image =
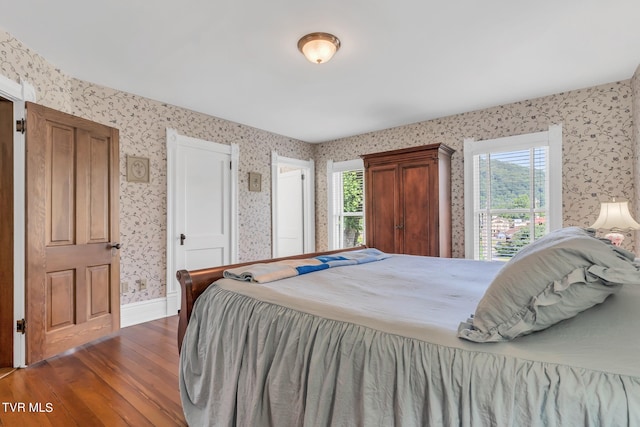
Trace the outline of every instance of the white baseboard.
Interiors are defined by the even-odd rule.
[[[158,319],[170,316],[177,314],[180,303],[178,297],[178,292],[173,292],[166,297],[127,304],[121,306],[121,327],[125,327]]]
[[[167,294],[167,316],[178,314],[180,307],[181,303],[180,292],[176,291],[175,292],[171,292]]]

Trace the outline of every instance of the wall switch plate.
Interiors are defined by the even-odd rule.
[[[120,290],[121,294],[125,294],[125,293],[129,292],[129,287],[127,282],[126,281],[122,281],[121,284],[121,288]]]
[[[146,279],[138,279],[138,284],[140,292],[141,291],[146,289],[147,287],[147,283]]]

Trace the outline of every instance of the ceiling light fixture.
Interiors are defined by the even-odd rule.
[[[298,42],[298,48],[309,61],[318,64],[324,63],[330,60],[340,47],[341,44],[339,39],[335,36],[331,34],[322,32],[315,32],[303,36]]]

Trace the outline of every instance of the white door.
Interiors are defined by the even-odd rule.
[[[174,130],[167,129],[168,151],[168,216],[168,235],[167,254],[168,264],[167,281],[168,311],[172,304],[169,299],[177,298],[178,285],[175,276],[176,271],[182,269],[190,270],[234,263],[237,257],[237,168],[238,150],[236,145],[224,145],[180,135]]]
[[[230,263],[230,196],[229,191],[230,175],[230,155],[202,148],[195,148],[181,145],[178,150],[177,197],[177,230],[180,237],[177,250],[178,267],[190,270],[226,264]]]
[[[277,239],[278,257],[301,254],[304,253],[304,217],[303,194],[303,176],[302,169],[297,169],[290,171],[278,173],[278,190],[281,197],[278,197],[277,203],[278,203],[277,209],[279,213],[277,220],[278,221],[277,228],[278,232]]]
[[[278,257],[313,252],[315,248],[315,227],[314,164],[313,160],[307,161],[279,156],[276,152],[272,152],[272,253],[274,257]]]

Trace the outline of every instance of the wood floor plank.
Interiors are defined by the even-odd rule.
[[[120,390],[113,389],[99,376],[77,358],[75,354],[64,360],[53,360],[51,365],[55,372],[73,391],[77,399],[82,399],[104,426],[121,426],[134,425],[147,426],[151,425],[135,408],[120,395]]]
[[[55,419],[45,412],[30,412],[34,409],[33,404],[38,403],[38,411],[40,408],[40,402],[45,402],[43,406],[45,411],[51,406],[47,406],[49,395],[40,387],[36,387],[34,382],[30,380],[29,375],[17,375],[11,378],[6,378],[2,383],[3,386],[9,386],[0,388],[0,399],[2,403],[0,410],[0,425],[5,426],[23,425],[28,426],[32,425],[45,426],[63,425],[65,423],[71,426],[77,425],[64,411],[55,413]],[[27,401],[21,396],[30,396]],[[29,410],[29,417],[25,416],[28,412]]]
[[[178,353],[175,341],[178,319],[173,317],[124,328],[115,335],[82,346],[24,369],[20,369],[0,380],[0,426],[162,426],[186,426],[179,395],[178,380]]]
[[[6,367],[4,368],[0,368],[0,379],[4,378],[6,376],[11,374],[15,369],[10,367]]]
[[[61,400],[56,394],[52,392],[51,388],[41,382],[42,376],[46,375],[45,370],[51,368],[44,364],[38,369],[24,370],[23,382],[29,386],[29,395],[31,399],[30,403],[35,403],[39,405],[46,415],[47,424],[45,423],[41,413],[37,414],[38,425],[49,425],[53,426],[60,425],[77,426],[78,424],[65,407],[61,404]],[[61,408],[61,410],[54,410],[54,408]]]
[[[96,373],[104,373],[103,379],[113,388],[119,390],[120,394],[141,414],[154,426],[170,426],[179,424],[181,418],[174,413],[167,413],[167,409],[160,405],[149,390],[143,389],[139,386],[138,382],[126,376],[122,375],[114,376],[110,374],[112,368],[108,360],[104,360],[104,356],[100,354],[92,354],[84,353],[78,356]]]
[[[138,353],[131,349],[127,346],[123,346],[120,352],[127,355],[128,360],[119,367],[122,374],[134,379],[144,388],[155,390],[154,397],[163,399],[163,403],[169,405],[173,402],[178,404],[179,396],[176,400],[178,389],[177,380],[177,364],[176,370],[172,377],[166,374],[159,374],[162,370],[145,356]],[[109,354],[106,350],[104,354]]]
[[[169,369],[173,369],[176,365],[179,359],[175,344],[168,346],[167,345],[150,348],[150,343],[154,342],[155,336],[151,335],[139,340],[128,340],[122,345],[127,346],[142,356],[154,360],[156,363]]]
[[[158,420],[164,420],[162,425],[167,425],[168,420],[173,420],[174,424],[182,419],[182,407],[179,399],[179,395],[174,388],[178,386],[172,381],[166,382],[164,377],[169,377],[169,373],[163,373],[163,369],[159,369],[152,361],[143,366],[151,373],[155,380],[148,380],[140,365],[130,356],[126,362],[115,367],[109,359],[108,354],[100,353],[93,353],[82,357],[87,357],[87,361],[96,371],[119,369],[119,376],[112,377],[102,376],[107,380],[120,382],[117,387],[128,399],[137,403],[134,407],[148,418],[156,420],[153,425],[159,425]]]

